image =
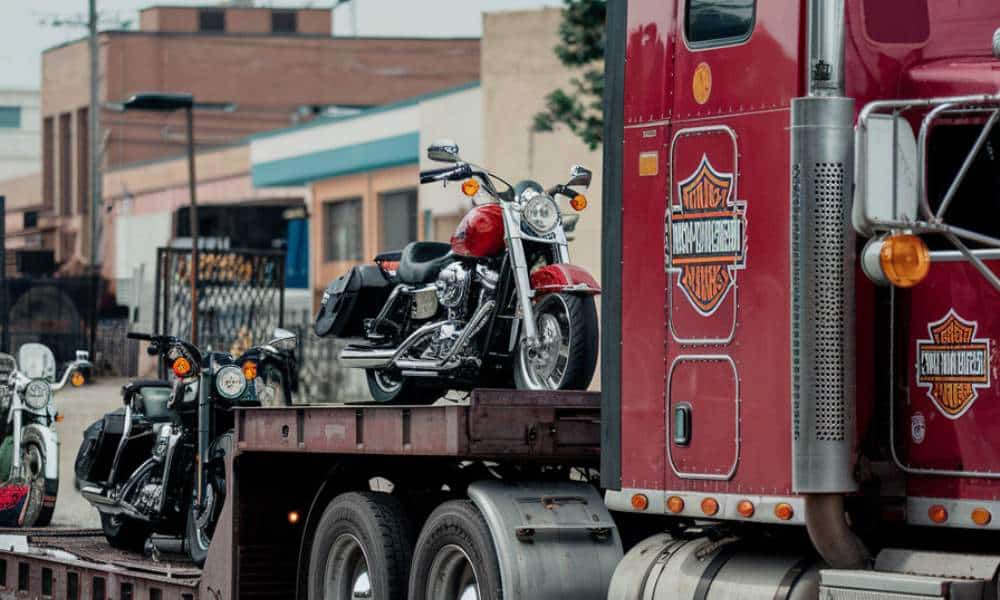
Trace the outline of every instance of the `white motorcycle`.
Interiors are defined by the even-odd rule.
[[[2,409],[6,415],[3,440],[0,444],[0,465],[10,462],[5,485],[27,486],[26,506],[19,514],[17,525],[22,527],[45,526],[51,522],[58,492],[59,476],[59,441],[53,426],[60,419],[54,404],[54,393],[62,389],[69,383],[75,387],[84,384],[83,370],[91,367],[88,351],[77,351],[75,360],[68,365],[60,380],[56,380],[56,360],[51,350],[42,344],[28,343],[19,348],[17,361],[12,355],[0,353],[0,381],[3,385]]]

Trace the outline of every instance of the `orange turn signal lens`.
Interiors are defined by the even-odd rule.
[[[570,200],[570,204],[573,209],[579,212],[585,210],[588,205],[588,201],[586,196],[579,194]]]
[[[704,498],[701,503],[701,509],[704,514],[708,516],[713,516],[717,514],[719,510],[719,505],[717,501],[713,498]]]
[[[948,511],[943,505],[934,504],[928,510],[928,518],[934,523],[944,523],[948,518]]]
[[[72,386],[78,387],[82,386],[85,382],[85,378],[83,374],[78,371],[74,371],[71,376],[70,381]]]
[[[670,496],[667,501],[667,508],[669,512],[676,514],[681,513],[684,509],[685,505],[684,501],[681,497],[677,496]]]
[[[462,187],[462,191],[466,196],[471,197],[475,196],[479,192],[480,188],[479,182],[475,179],[471,179],[471,178],[463,182]]]
[[[642,494],[634,494],[631,498],[631,505],[633,509],[637,511],[645,511],[648,507],[648,497]]]
[[[737,505],[737,510],[739,514],[745,518],[749,518],[753,516],[755,512],[755,508],[752,502],[748,500],[741,500]]]
[[[57,423],[61,423],[65,420],[65,416],[61,413],[57,413],[55,416],[55,420]]]
[[[185,377],[191,373],[191,364],[185,357],[177,357],[172,364],[172,369],[175,375],[181,378]]]
[[[775,506],[774,513],[776,517],[780,520],[786,521],[791,520],[794,515],[794,511],[792,506],[787,503],[780,503]]]
[[[971,516],[972,520],[976,525],[985,526],[991,522],[992,516],[989,510],[980,507],[973,510]]]
[[[248,361],[243,364],[242,369],[245,378],[249,381],[256,379],[257,375],[257,364],[252,361]]]
[[[929,271],[931,262],[929,251],[925,243],[920,237],[909,234],[901,234],[888,237],[883,243],[880,253],[880,264],[886,277],[892,285],[902,288],[910,288],[916,285],[926,277]]]

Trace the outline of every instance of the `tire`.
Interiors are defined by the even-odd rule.
[[[528,390],[584,390],[589,387],[596,369],[599,341],[599,328],[596,307],[593,297],[588,295],[548,294],[534,305],[535,318],[539,333],[543,339],[542,350],[546,356],[557,355],[549,362],[548,358],[531,359],[523,338],[517,347],[514,363],[514,380],[517,388]],[[545,375],[547,369],[533,366],[540,363],[546,363],[552,367],[551,376]],[[552,327],[556,328],[559,339],[545,337]],[[561,373],[556,373],[556,368],[565,361]]]
[[[387,375],[384,370],[367,369],[365,373],[370,394],[375,402],[381,404],[395,404],[418,405],[432,404],[440,398],[446,390],[430,387],[418,386],[413,380],[401,377],[394,379]]]
[[[493,541],[487,525],[479,510],[468,500],[458,500],[444,503],[433,512],[426,522],[418,540],[414,555],[409,586],[409,600],[415,600],[501,600],[502,594],[499,565]]]
[[[101,512],[100,517],[103,532],[107,540],[112,547],[122,550],[134,552],[142,552],[146,541],[151,534],[151,530],[147,524],[122,515],[111,515]]]
[[[226,500],[225,455],[232,450],[233,433],[229,432],[217,437],[210,447],[209,455],[213,457],[208,470],[205,488],[206,506],[201,510],[197,508],[197,503],[193,487],[191,501],[188,507],[185,534],[186,545],[189,557],[197,566],[202,566],[207,559],[213,535]]]
[[[51,524],[58,495],[59,482],[59,478],[49,479],[45,479],[44,494],[42,506],[35,524],[36,527],[45,527]]]
[[[31,429],[25,429],[21,438],[21,473],[16,477],[28,487],[28,495],[21,520],[21,527],[28,528],[35,527],[38,523],[44,508],[46,492],[46,481],[44,473],[44,468],[46,457],[44,451],[44,441],[38,433]]]
[[[334,498],[321,516],[313,537],[308,574],[308,600],[350,600],[357,597],[367,597],[383,600],[405,600],[408,575],[414,545],[412,528],[405,510],[397,498],[383,492],[344,493]]]

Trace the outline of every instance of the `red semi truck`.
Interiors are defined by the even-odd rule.
[[[1000,553],[992,547],[1000,524],[1000,395],[998,385],[1000,227],[989,220],[1000,203],[1000,3],[992,0],[615,0],[608,7],[601,394],[475,391],[467,404],[403,407],[299,407],[240,411],[226,511],[203,573],[147,571],[141,562],[98,565],[44,552],[45,542],[0,553],[0,597],[42,597],[37,589],[64,590],[75,571],[76,597],[153,598],[602,599],[907,600],[996,598]]]

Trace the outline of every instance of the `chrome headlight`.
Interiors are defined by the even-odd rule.
[[[29,382],[25,389],[24,396],[25,404],[30,408],[36,410],[41,410],[47,407],[50,396],[50,385],[46,380],[36,379]]]
[[[215,383],[218,393],[225,398],[231,400],[235,399],[242,395],[246,389],[247,385],[247,381],[240,367],[233,365],[228,365],[218,370],[215,379]]]
[[[554,230],[560,222],[560,212],[558,206],[553,198],[543,193],[536,192],[532,195],[528,191],[522,196],[527,200],[522,211],[524,221],[539,235],[544,235]]]

